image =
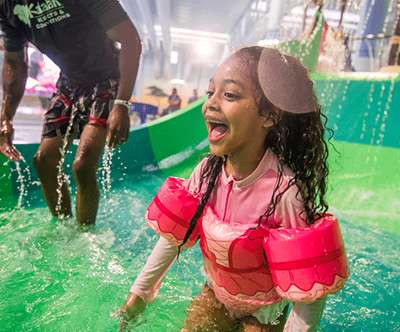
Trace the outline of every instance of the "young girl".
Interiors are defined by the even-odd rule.
[[[242,48],[219,66],[209,85],[208,96],[202,110],[208,133],[211,154],[196,167],[188,181],[169,177],[148,208],[146,218],[148,222],[161,236],[143,270],[136,280],[121,311],[126,320],[132,319],[156,296],[162,279],[183,246],[190,247],[200,238],[207,281],[201,293],[191,304],[182,331],[282,331],[314,331],[321,317],[326,295],[341,289],[347,276],[346,260],[337,221],[330,215],[325,214],[328,208],[325,200],[328,150],[323,138],[325,117],[321,112],[305,68],[293,57],[281,54],[277,50],[259,47]],[[294,303],[287,321],[288,303]]]

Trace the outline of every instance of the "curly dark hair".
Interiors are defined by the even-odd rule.
[[[308,224],[312,224],[328,210],[328,205],[326,201],[327,177],[329,172],[327,163],[328,153],[328,147],[324,137],[327,130],[329,140],[333,135],[332,130],[326,128],[327,117],[321,112],[321,107],[304,114],[296,114],[282,111],[272,104],[265,96],[259,83],[257,69],[263,47],[254,46],[240,49],[233,56],[239,56],[241,61],[248,67],[249,75],[254,85],[254,94],[260,113],[268,115],[274,124],[267,134],[264,147],[271,150],[278,157],[278,174],[272,197],[264,214],[259,217],[259,225],[267,221],[273,214],[283,194],[292,186],[297,186],[298,192],[304,204],[303,216]],[[207,182],[207,188],[201,199],[196,212],[190,221],[190,225],[180,248],[185,244],[192,232],[211,194],[218,176],[221,172],[225,158],[210,154],[207,159],[206,164],[201,173],[200,190],[203,184]],[[286,186],[282,191],[283,177],[283,169],[285,165],[291,169],[294,175]]]

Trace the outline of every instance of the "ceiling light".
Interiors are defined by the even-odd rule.
[[[171,83],[173,84],[180,85],[184,85],[185,83],[186,82],[182,79],[174,78],[175,79],[171,79]]]
[[[198,55],[202,57],[209,57],[213,52],[213,47],[210,42],[204,41],[199,41],[196,45],[196,50]]]
[[[178,51],[173,50],[172,52],[171,50],[171,54],[170,59],[171,64],[176,64],[178,63],[179,55]]]

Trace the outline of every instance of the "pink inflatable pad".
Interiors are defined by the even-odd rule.
[[[255,228],[254,222],[250,224],[228,223],[222,222],[211,207],[207,207],[203,219],[201,231],[200,245],[204,256],[205,271],[209,278],[218,289],[214,288],[217,298],[220,288],[228,296],[239,296],[242,300],[246,297],[252,302],[251,298],[256,297],[265,301],[271,301],[270,296],[276,295],[266,260],[263,253],[263,245],[264,237],[268,235],[268,230],[263,228]],[[274,294],[270,294],[272,289]]]
[[[344,283],[348,276],[348,267],[342,238],[338,222],[333,216],[328,214],[308,228],[296,229],[271,229],[269,237],[265,239],[264,246],[273,280],[279,294],[283,297],[295,301],[312,302],[330,293],[334,293],[343,287]]]
[[[199,203],[199,199],[187,191],[184,186],[184,179],[168,177],[153,200],[150,204],[147,210],[146,217],[148,223],[157,233],[178,245],[182,243],[191,219],[195,212]],[[196,227],[184,247],[192,246],[196,241],[199,236],[199,226],[202,221],[198,220]]]

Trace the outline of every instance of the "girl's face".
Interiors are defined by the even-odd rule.
[[[208,98],[204,104],[202,110],[208,132],[208,138],[211,152],[216,155],[220,156],[237,157],[241,160],[246,160],[246,157],[250,156],[254,159],[254,154],[264,153],[264,144],[268,128],[272,125],[271,121],[267,119],[266,115],[261,115],[257,107],[253,85],[248,72],[248,66],[238,55],[233,55],[220,66],[210,81],[207,93]]]

